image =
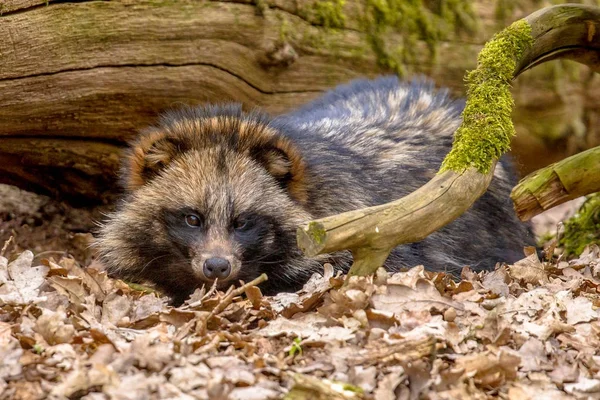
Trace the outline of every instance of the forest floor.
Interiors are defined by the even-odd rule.
[[[0,399],[282,399],[482,399],[491,398],[524,399],[600,398],[600,248],[591,245],[579,258],[566,261],[558,255],[540,261],[534,251],[513,265],[498,265],[493,272],[474,272],[465,266],[459,279],[425,271],[422,265],[393,275],[382,270],[369,278],[335,276],[330,265],[324,266],[324,276],[315,275],[300,292],[264,297],[256,286],[260,279],[224,293],[208,288],[199,289],[179,308],[168,306],[168,299],[144,288],[108,278],[96,261],[84,269],[91,257],[81,245],[71,254],[35,248],[19,237],[7,243],[0,258]],[[4,231],[24,236],[22,217],[14,213],[4,219]],[[66,234],[57,246],[72,246],[82,241]],[[63,216],[48,227],[72,224],[72,218]],[[31,246],[36,255],[23,247]]]

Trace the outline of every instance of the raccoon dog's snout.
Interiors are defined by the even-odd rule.
[[[202,253],[194,258],[191,262],[191,265],[195,275],[201,280],[207,282],[213,282],[217,280],[221,283],[229,282],[235,279],[239,272],[240,264],[239,260],[235,257],[231,255],[225,255],[221,253]]]
[[[205,276],[209,279],[227,279],[231,272],[231,265],[229,261],[224,258],[218,257],[211,257],[204,262],[203,271]]]

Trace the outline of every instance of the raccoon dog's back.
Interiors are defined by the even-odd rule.
[[[346,252],[307,259],[296,247],[295,228],[307,220],[392,201],[408,194],[424,184],[433,177],[451,146],[453,132],[458,128],[463,102],[451,100],[445,91],[437,90],[427,81],[402,82],[393,76],[375,80],[360,80],[337,88],[295,112],[274,118],[258,113],[243,113],[240,107],[230,106],[186,109],[166,114],[159,126],[147,130],[133,146],[125,162],[124,175],[129,192],[123,204],[102,229],[98,243],[104,260],[113,274],[152,281],[180,300],[197,286],[218,278],[224,286],[241,279],[248,281],[265,271],[270,277],[264,288],[267,292],[298,289],[326,260],[344,270],[351,262]],[[520,257],[522,246],[534,243],[529,227],[520,223],[513,212],[508,194],[516,179],[507,159],[502,159],[489,189],[466,214],[421,242],[397,247],[385,265],[390,270],[421,264],[431,269],[456,270],[465,265],[489,269],[498,261],[513,261]]]

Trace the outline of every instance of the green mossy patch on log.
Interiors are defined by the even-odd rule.
[[[497,34],[487,43],[478,56],[478,67],[466,75],[468,101],[462,114],[463,122],[456,132],[453,147],[443,163],[440,172],[449,170],[460,172],[470,167],[474,167],[481,173],[488,173],[493,163],[509,150],[511,138],[516,134],[511,116],[514,102],[510,92],[510,83],[514,75],[516,63],[526,49],[532,45],[531,26],[524,20],[519,20]]]
[[[365,35],[368,47],[373,51],[380,66],[402,76],[407,73],[405,65],[410,62],[415,63],[419,49],[418,43],[421,39],[426,43],[432,59],[436,58],[438,42],[448,38],[452,33],[461,31],[472,32],[477,29],[478,21],[472,6],[472,0],[458,0],[425,2],[421,0],[366,0],[359,15],[348,16],[344,10],[345,0],[318,0],[301,13],[316,24],[325,27],[330,31],[345,28],[349,19],[354,18]],[[327,31],[323,34],[331,34]]]

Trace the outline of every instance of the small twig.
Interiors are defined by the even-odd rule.
[[[199,321],[196,330],[199,334],[204,335],[206,331],[206,327],[209,320],[213,317],[220,313],[232,303],[234,298],[242,295],[248,288],[256,286],[268,279],[267,275],[263,273],[255,279],[235,289],[231,290],[231,287],[223,298],[213,309],[207,316]]]
[[[69,254],[65,251],[53,250],[48,250],[38,253],[39,254],[35,255],[35,259],[40,259],[38,258],[44,257],[48,255],[54,255],[52,254],[58,255],[62,255]]]
[[[218,314],[223,311],[226,307],[230,305],[235,297],[241,296],[249,287],[253,287],[258,285],[268,279],[267,275],[263,273],[255,279],[235,289],[230,291],[209,314],[209,318],[214,316]]]
[[[8,247],[11,243],[13,240],[13,236],[11,235],[8,240],[6,240],[3,246],[1,251],[0,252],[0,256],[4,257],[6,250],[7,252]]]

